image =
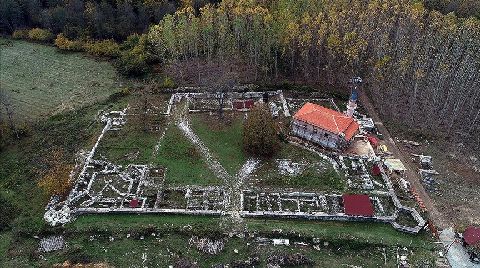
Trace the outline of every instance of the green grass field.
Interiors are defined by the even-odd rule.
[[[226,170],[231,175],[235,175],[244,163],[247,160],[243,149],[243,145],[242,141],[243,137],[243,114],[227,115],[224,116],[227,117],[224,122],[220,122],[216,116],[211,116],[198,114],[194,114],[190,116],[191,120],[192,129],[209,149],[215,155]]]
[[[0,70],[0,86],[7,95],[12,104],[15,118],[20,121],[32,121],[52,114],[86,105],[106,98],[114,92],[119,90],[119,79],[114,68],[110,63],[93,60],[79,53],[61,53],[54,47],[22,41],[0,38],[0,55],[1,59]],[[4,108],[0,112],[5,113]]]
[[[175,185],[217,185],[223,183],[210,170],[195,147],[173,123],[168,129],[160,144],[158,154],[152,162],[156,165],[160,165],[166,167],[166,172],[165,183],[170,186]]]
[[[160,132],[146,132],[127,125],[123,129],[116,131],[111,131],[106,134],[102,140],[96,154],[97,159],[103,157],[116,164],[126,165],[131,164],[149,164],[153,159],[154,148],[160,137]]]
[[[255,232],[259,237],[289,238],[292,245],[295,240],[309,242],[314,237],[320,240],[320,249],[316,250],[309,246],[288,246],[259,245],[249,238],[228,238],[220,233],[224,231],[221,218],[173,215],[89,215],[80,217],[74,222],[66,226],[64,234],[69,242],[69,248],[44,255],[45,260],[38,263],[45,265],[61,262],[66,259],[109,263],[117,267],[149,265],[164,267],[175,264],[179,259],[195,262],[201,267],[210,267],[216,264],[227,264],[237,260],[246,260],[251,257],[257,257],[259,261],[257,267],[265,267],[267,259],[273,255],[293,254],[298,253],[303,254],[315,262],[315,267],[340,267],[346,265],[359,265],[363,267],[396,267],[396,246],[405,246],[412,250],[411,262],[415,268],[426,260],[431,261],[435,252],[431,240],[424,235],[410,235],[395,231],[392,227],[386,224],[366,223],[312,222],[300,220],[268,220],[248,219],[245,222],[250,232]],[[187,243],[193,235],[206,236],[218,239],[225,239],[225,249],[217,255],[206,255]],[[27,248],[32,244],[25,240],[21,246]],[[274,229],[277,234],[272,235]],[[278,234],[279,229],[284,230]],[[300,233],[303,238],[298,238]]]

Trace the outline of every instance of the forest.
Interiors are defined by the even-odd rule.
[[[428,10],[421,2],[413,3],[408,0],[337,1],[329,0],[230,1],[224,0],[219,6],[208,5],[200,9],[199,16],[190,8],[185,8],[165,17],[159,24],[151,27],[148,35],[154,53],[165,62],[187,61],[195,58],[228,60],[239,57],[246,59],[257,70],[255,79],[265,81],[283,76],[305,83],[325,83],[342,86],[351,76],[357,75],[367,78],[365,88],[382,114],[388,119],[431,134],[443,133],[446,138],[457,137],[478,146],[480,142],[479,127],[480,111],[480,22],[476,17],[460,18],[452,13],[444,14],[435,10]]]
[[[86,1],[80,0],[0,0],[0,33],[11,33],[16,30],[26,28],[40,28],[47,29],[55,34],[63,33],[69,38],[82,38],[87,37],[99,39],[111,39],[122,40],[134,33],[141,33],[146,31],[151,23],[159,22],[165,14],[171,14],[184,4],[179,0],[133,0],[129,1],[105,0]],[[188,3],[197,9],[207,3],[215,1],[201,0],[195,0]]]

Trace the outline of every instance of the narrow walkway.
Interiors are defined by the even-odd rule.
[[[234,223],[240,223],[242,220],[240,216],[240,212],[242,209],[241,198],[241,194],[243,190],[244,181],[255,171],[261,160],[251,159],[247,160],[235,176],[231,176],[221,164],[210,152],[208,148],[193,131],[190,126],[187,116],[188,106],[188,102],[176,105],[173,115],[177,126],[190,141],[200,152],[206,163],[215,176],[216,176],[224,181],[225,193],[224,203],[225,205],[225,212],[231,215]]]
[[[475,264],[470,261],[469,257],[464,248],[459,240],[455,238],[455,235],[452,227],[449,228],[444,230],[440,234],[440,239],[444,246],[445,250],[447,250],[446,255],[450,265],[453,268],[480,268],[480,264]]]

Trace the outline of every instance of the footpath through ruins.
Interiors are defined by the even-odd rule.
[[[211,154],[209,150],[191,128],[188,119],[188,101],[184,100],[183,102],[175,106],[172,115],[176,125],[190,141],[200,152],[206,163],[215,176],[223,180],[225,193],[224,198],[224,204],[225,214],[230,215],[235,227],[236,231],[242,231],[242,225],[237,224],[242,222],[242,218],[239,213],[243,210],[241,202],[241,195],[244,183],[248,176],[254,172],[260,161],[255,159],[248,159],[237,173],[235,176],[230,175],[217,159]]]

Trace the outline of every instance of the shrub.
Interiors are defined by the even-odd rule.
[[[12,38],[17,39],[26,39],[28,38],[29,30],[27,29],[18,29],[20,30],[15,30],[12,34]]]
[[[119,56],[120,54],[120,45],[113,40],[111,39],[107,39],[109,40],[93,41],[88,41],[84,46],[86,51],[90,54],[97,56],[115,58]]]
[[[117,70],[121,73],[128,76],[139,76],[143,75],[149,71],[149,64],[151,56],[147,49],[147,36],[145,35],[131,34],[133,35],[128,36],[126,41],[122,43],[121,48],[123,52],[121,54],[119,59],[116,64]]]
[[[149,67],[146,62],[145,56],[134,49],[129,51],[123,52],[120,57],[116,64],[117,70],[121,73],[128,76],[139,76],[143,75],[148,71]]]
[[[161,84],[160,85],[161,88],[175,88],[176,86],[175,81],[174,83],[173,79],[168,76],[166,76],[163,80]]]
[[[84,51],[84,42],[83,42],[79,40],[69,40],[69,39],[65,37],[63,33],[62,33],[58,35],[57,36],[54,43],[59,49],[64,50],[71,51],[75,51],[79,52],[80,51]]]
[[[38,182],[38,186],[43,190],[47,196],[57,195],[64,196],[69,192],[72,186],[72,183],[69,176],[72,169],[72,165],[58,165],[53,168]]]
[[[245,151],[251,154],[259,156],[272,156],[279,148],[279,141],[277,136],[276,125],[274,120],[267,106],[263,104],[255,105],[248,115],[248,117],[244,124],[243,141]]]
[[[28,37],[31,41],[32,40],[43,42],[51,42],[53,39],[53,35],[49,30],[38,28],[34,28],[28,31]]]
[[[57,195],[61,196],[65,196],[69,192],[71,188],[73,183],[70,178],[70,173],[73,167],[73,166],[64,162],[64,155],[63,151],[54,150],[48,159],[46,164],[51,167],[48,170],[38,182],[38,186],[42,189],[47,196]]]
[[[121,46],[122,50],[131,50],[136,47],[140,43],[142,36],[137,34],[133,34],[129,36],[128,36],[126,40],[123,42]]]

